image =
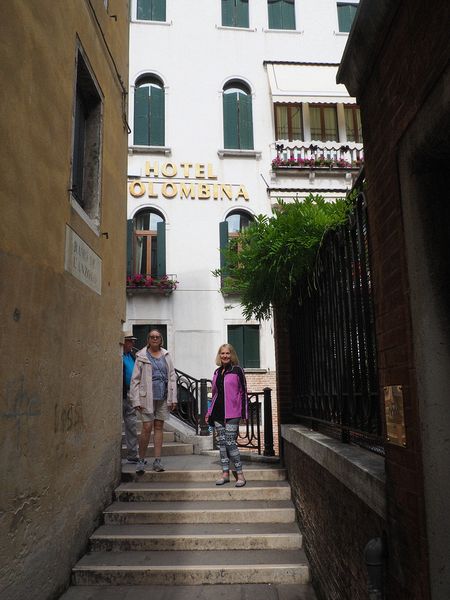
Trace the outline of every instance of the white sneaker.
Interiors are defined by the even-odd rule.
[[[145,472],[145,467],[146,461],[143,459],[138,459],[138,461],[136,465],[136,473],[141,474]]]
[[[153,463],[153,470],[157,472],[164,472],[165,470],[161,463],[161,459],[160,458],[156,458]]]

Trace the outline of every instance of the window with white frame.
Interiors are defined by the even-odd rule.
[[[238,356],[240,365],[244,368],[260,368],[260,330],[259,325],[254,325],[240,324],[238,325],[228,325],[228,341],[234,348]]]
[[[148,146],[164,146],[165,140],[165,100],[164,87],[162,81],[157,77],[153,75],[146,75],[138,79],[136,83],[134,97],[134,144]]]
[[[165,258],[166,236],[166,225],[163,216],[157,211],[153,209],[143,209],[136,214],[134,218],[128,221],[127,261],[128,265],[127,271],[129,275],[141,274],[142,275],[149,275],[153,277],[162,277],[166,275],[166,262]]]
[[[136,0],[136,16],[137,20],[158,21],[166,22],[166,0]]]
[[[339,141],[338,122],[336,105],[310,104],[309,109],[310,121],[311,139],[315,141]]]
[[[274,105],[275,115],[275,122],[276,140],[304,140],[303,127],[303,122],[302,107],[301,103],[277,103]]]
[[[268,0],[268,21],[269,29],[292,30],[296,30],[295,7],[295,0]]]
[[[252,96],[249,88],[243,81],[230,81],[223,87],[223,113],[224,149],[253,149],[253,129],[252,106]]]
[[[249,0],[221,0],[222,18],[222,26],[249,28]]]
[[[360,111],[359,106],[355,105],[345,105],[344,108],[345,124],[347,141],[352,142],[361,143],[363,142],[362,133],[362,127],[361,122]]]

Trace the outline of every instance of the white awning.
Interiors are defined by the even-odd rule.
[[[345,86],[336,83],[337,65],[303,64],[284,64],[267,62],[266,65],[273,102],[294,103],[304,102],[309,103],[356,103],[356,99],[349,96]]]

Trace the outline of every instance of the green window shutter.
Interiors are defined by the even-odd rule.
[[[247,368],[259,368],[260,366],[259,348],[260,344],[259,335],[259,325],[245,325],[243,328],[244,362],[243,366]]]
[[[227,275],[227,261],[224,252],[228,247],[229,241],[229,235],[228,222],[224,221],[219,223],[219,229],[220,251],[220,268],[222,272],[222,281]]]
[[[229,149],[235,149],[239,148],[238,137],[238,97],[237,93],[223,93],[223,109],[224,131],[224,148]]]
[[[230,26],[234,25],[233,16],[234,0],[222,0],[221,4],[222,10],[222,26]]]
[[[157,223],[157,276],[162,277],[166,275],[166,223],[163,221]]]
[[[149,145],[149,88],[145,86],[143,87],[135,87],[134,106],[134,144],[139,145]]]
[[[244,331],[242,325],[228,325],[228,343],[232,345],[236,351],[241,366],[245,367],[244,356]]]
[[[150,145],[159,146],[164,146],[165,140],[165,117],[164,94],[164,89],[153,86],[151,87],[150,106]]]
[[[239,96],[239,149],[254,149],[253,136],[252,109],[252,98],[251,94],[246,95],[241,93]]]
[[[282,28],[286,30],[295,30],[296,27],[295,22],[295,0],[282,0],[281,8],[282,10]]]
[[[152,18],[151,10],[152,6],[152,0],[137,0],[137,20],[151,20]]]
[[[133,219],[129,219],[131,220],[127,220],[127,247],[126,245],[127,253],[127,263],[126,261],[127,269],[127,276],[131,276],[133,273],[133,245],[134,227],[134,223]]]
[[[166,0],[152,0],[152,20],[166,22]]]
[[[282,0],[268,0],[268,19],[269,29],[282,29]]]
[[[349,32],[351,28],[357,9],[357,5],[352,4],[348,3],[338,3],[337,8],[338,12],[339,30],[341,32]]]
[[[249,9],[248,0],[236,0],[236,26],[245,28],[249,28]]]

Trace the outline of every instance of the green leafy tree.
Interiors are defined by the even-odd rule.
[[[213,273],[222,278],[222,292],[239,294],[244,316],[247,320],[253,318],[260,320],[270,318],[273,308],[284,310],[288,306],[300,279],[313,268],[318,248],[326,230],[333,228],[345,221],[349,205],[349,200],[341,199],[334,202],[326,202],[322,196],[310,194],[305,200],[296,200],[292,203],[279,202],[279,206],[272,217],[258,215],[254,222],[230,242],[229,246],[225,251],[226,267]]]

